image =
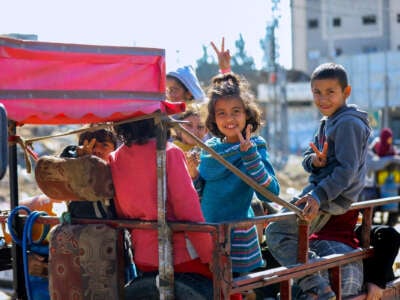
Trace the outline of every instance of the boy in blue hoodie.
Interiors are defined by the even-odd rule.
[[[310,233],[319,231],[327,222],[331,215],[339,215],[345,213],[353,202],[357,200],[363,188],[366,171],[366,159],[370,129],[366,112],[361,111],[354,105],[347,105],[346,101],[350,94],[352,88],[348,83],[347,74],[343,66],[333,63],[325,63],[316,68],[311,77],[311,88],[315,105],[323,116],[318,130],[309,148],[304,154],[303,165],[304,169],[310,173],[309,183],[303,190],[299,197],[293,200],[294,204],[302,208],[304,219],[310,222]],[[296,219],[272,222],[266,229],[266,238],[269,249],[276,260],[283,265],[292,265],[297,263],[298,228]],[[317,274],[311,274],[299,279],[297,283],[302,292],[296,299],[336,299],[335,294],[331,288],[328,280]],[[314,258],[316,253],[310,252],[309,257]]]

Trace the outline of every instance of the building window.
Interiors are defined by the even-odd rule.
[[[316,19],[311,19],[309,20],[308,21],[308,27],[309,29],[318,28],[318,20]]]
[[[335,18],[333,18],[332,23],[333,27],[340,27],[341,25],[341,18],[337,17]]]
[[[318,50],[310,50],[308,53],[308,59],[312,60],[316,60],[320,58],[320,51]]]
[[[376,24],[376,16],[374,15],[367,15],[362,17],[362,21],[364,25],[371,25]]]
[[[362,52],[365,53],[370,53],[377,52],[378,50],[377,46],[370,45],[368,46],[363,46],[362,48]]]
[[[397,14],[397,23],[400,23],[400,14]]]

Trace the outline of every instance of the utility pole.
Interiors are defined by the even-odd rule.
[[[264,50],[264,67],[270,76],[268,81],[272,88],[273,95],[270,104],[271,102],[272,109],[267,109],[267,118],[269,143],[271,155],[271,158],[276,168],[280,168],[284,166],[287,160],[288,154],[288,135],[287,112],[286,89],[286,71],[278,64],[279,52],[279,46],[276,39],[276,31],[279,25],[280,11],[279,5],[281,0],[271,0],[272,4],[272,19],[266,30],[266,36],[264,40],[261,40],[261,46]]]

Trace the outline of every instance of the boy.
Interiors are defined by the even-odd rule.
[[[332,215],[339,215],[345,213],[351,204],[356,201],[363,187],[366,170],[365,166],[370,130],[368,122],[367,113],[358,110],[356,106],[345,104],[351,90],[344,67],[334,63],[325,63],[316,68],[311,77],[311,88],[315,105],[323,116],[321,123],[313,142],[305,153],[303,163],[305,170],[310,173],[309,182],[297,199],[293,200],[294,204],[302,208],[304,219],[310,222],[310,232],[316,232],[324,226]],[[270,223],[266,230],[266,238],[269,249],[277,261],[283,265],[294,265],[297,261],[298,227],[295,219]],[[329,284],[328,280],[317,274],[311,274],[299,279],[297,283],[302,291],[297,299],[335,299],[336,297]],[[309,252],[309,258],[316,258],[315,253]]]

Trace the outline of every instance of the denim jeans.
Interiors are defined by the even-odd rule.
[[[361,292],[363,284],[363,264],[362,260],[342,265],[341,270],[341,287],[342,297],[350,296],[355,295]],[[327,255],[348,253],[355,249],[343,243],[335,241],[323,240],[314,240],[310,242],[310,248],[321,257]],[[321,272],[322,276],[328,279],[329,277],[328,270]]]
[[[291,219],[273,222],[268,225],[265,232],[267,245],[274,258],[283,266],[293,265],[297,263],[298,237],[298,226],[296,217]],[[328,285],[329,281],[318,273],[314,274],[311,274],[297,280],[297,283],[304,292],[314,287],[322,285]],[[321,213],[310,223],[310,234],[317,231],[324,226],[329,219],[331,215],[323,213]],[[310,249],[308,256],[310,260],[318,258],[318,254]]]

